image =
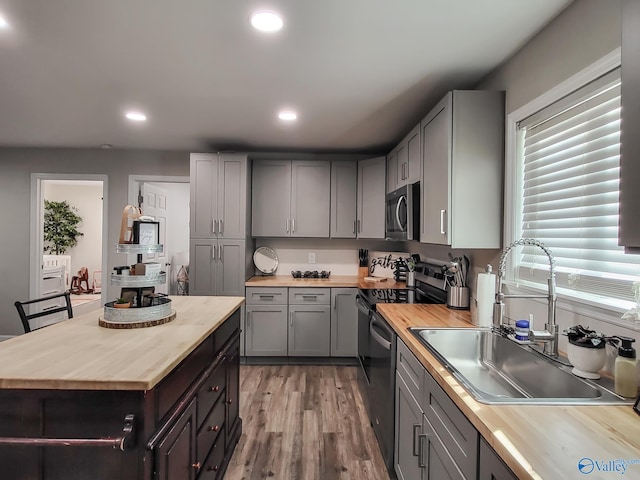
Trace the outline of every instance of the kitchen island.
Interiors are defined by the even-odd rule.
[[[176,319],[164,325],[133,329],[106,329],[98,325],[101,309],[4,342],[0,346],[0,461],[3,479],[115,479],[130,480],[159,478],[212,479],[222,476],[242,429],[238,410],[240,309],[244,297],[174,297],[172,304],[177,314]]]
[[[443,305],[408,305],[384,304],[379,306],[379,310],[411,352],[483,438],[515,475],[519,479],[536,479],[611,478],[622,473],[622,467],[626,470],[625,478],[640,478],[640,417],[632,409],[631,405],[610,405],[588,406],[562,405],[490,405],[477,402],[436,358],[408,331],[408,327],[472,327],[469,313],[448,309]],[[580,461],[585,467],[584,473],[577,468]],[[492,477],[483,477],[480,471],[480,479]]]

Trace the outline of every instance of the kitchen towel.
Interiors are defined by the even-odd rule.
[[[486,271],[478,274],[477,278],[476,293],[477,317],[477,322],[478,326],[486,327],[492,325],[493,309],[493,304],[495,300],[495,286],[496,278],[495,274],[491,273],[491,266],[488,264]]]

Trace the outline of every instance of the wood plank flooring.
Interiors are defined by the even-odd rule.
[[[357,384],[357,367],[343,366],[304,366],[294,365],[269,366],[241,365],[240,415],[243,420],[243,432],[225,475],[224,480],[252,480],[257,479],[290,480],[390,480],[375,437],[367,416]]]

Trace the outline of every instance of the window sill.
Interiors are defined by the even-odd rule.
[[[557,309],[632,330],[640,331],[640,320],[635,321],[621,318],[623,314],[635,306],[632,302],[611,299],[606,297],[597,298],[596,296],[584,294],[566,289],[557,287]],[[504,280],[503,284],[508,287],[509,293],[522,294],[544,294],[548,291],[536,284],[524,281],[510,281]],[[545,299],[530,299],[540,303],[546,303]]]

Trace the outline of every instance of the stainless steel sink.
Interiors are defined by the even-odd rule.
[[[634,402],[617,395],[613,392],[613,382],[607,379],[597,382],[579,378],[570,373],[570,368],[542,355],[528,346],[520,345],[509,339],[496,334],[486,329],[445,329],[409,328],[411,332],[426,346],[476,400],[483,403],[524,404],[617,404]]]

